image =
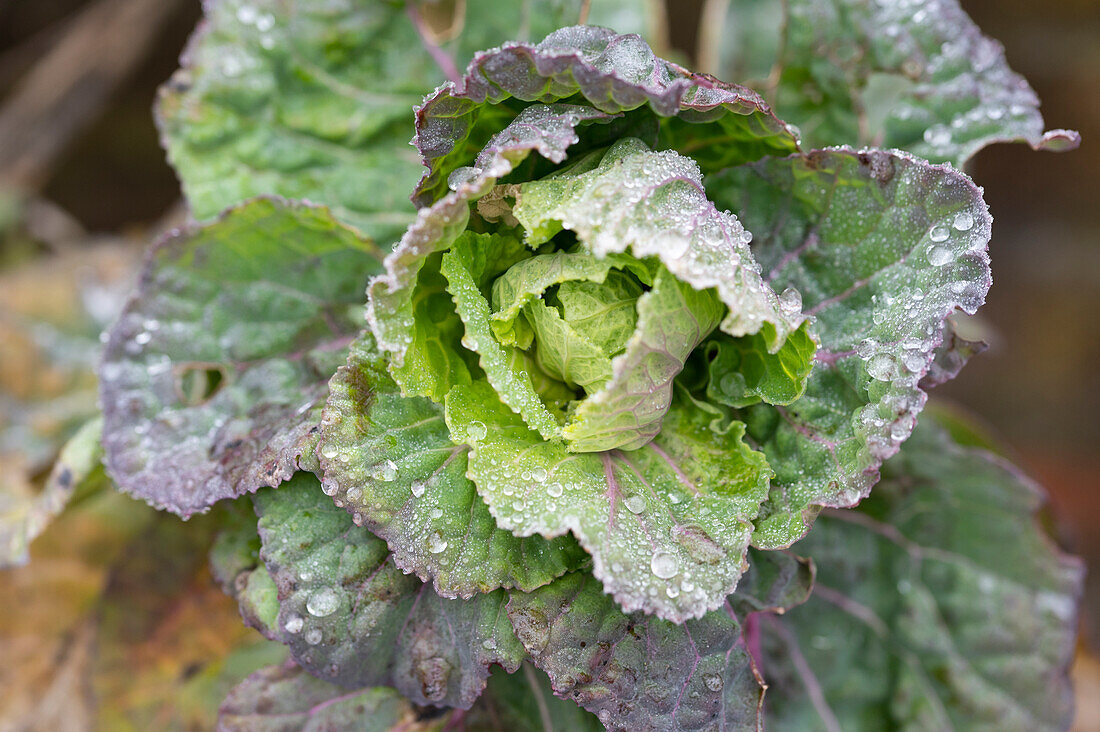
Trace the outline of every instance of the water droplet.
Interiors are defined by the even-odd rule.
[[[316,645],[321,642],[323,635],[321,630],[316,628],[312,628],[305,633],[304,638],[309,645]]]
[[[956,215],[953,225],[958,231],[967,231],[971,229],[974,223],[973,216],[969,213],[964,211]]]
[[[439,507],[431,508],[430,515],[431,519],[436,520],[442,517],[443,511]]]
[[[418,498],[424,495],[427,487],[425,481],[414,481],[411,485],[410,489],[413,496]]]
[[[709,673],[705,673],[703,676],[703,682],[707,689],[713,692],[717,692],[722,690],[724,686],[723,678],[719,674]]]
[[[443,538],[441,533],[437,531],[430,535],[428,541],[428,547],[430,552],[434,554],[439,554],[446,550],[448,546],[448,542]]]
[[[298,634],[302,629],[304,624],[304,620],[299,614],[291,614],[286,619],[283,626],[286,632],[293,634]]]
[[[930,240],[937,243],[945,241],[949,238],[950,233],[947,227],[941,224],[936,224],[931,227],[928,234]]]
[[[548,477],[548,472],[545,468],[541,467],[537,467],[531,470],[531,479],[535,481],[540,483],[546,481]]]
[[[322,457],[330,460],[336,458],[338,453],[337,446],[327,443],[323,445],[321,452]]]
[[[887,381],[892,379],[896,371],[896,363],[891,355],[884,353],[879,353],[867,361],[867,372],[872,378],[883,381]]]
[[[651,559],[651,569],[654,575],[662,579],[668,579],[675,576],[679,570],[677,558],[672,554],[664,552],[656,552]]]
[[[954,256],[953,252],[948,247],[934,245],[929,247],[927,254],[928,262],[934,266],[942,266],[953,260]]]
[[[372,477],[387,482],[395,480],[398,471],[397,466],[392,460],[387,460],[374,466],[371,472]]]
[[[856,350],[857,354],[863,359],[868,359],[874,354],[879,344],[873,339],[868,338],[863,340],[857,345]]]
[[[487,434],[487,428],[485,424],[479,421],[472,421],[467,428],[467,434],[470,439],[476,442],[484,439]]]
[[[787,314],[794,314],[801,310],[802,306],[802,297],[799,291],[788,286],[779,296],[779,305],[781,310]]]
[[[339,597],[334,589],[326,587],[312,594],[307,602],[306,607],[307,611],[312,615],[316,617],[324,617],[330,615],[335,612],[339,605]]]
[[[548,485],[547,492],[551,497],[556,498],[560,497],[563,493],[564,488],[561,483],[556,482]]]
[[[635,494],[628,497],[624,500],[624,504],[628,510],[635,514],[640,514],[644,512],[647,506],[646,498],[639,494]]]

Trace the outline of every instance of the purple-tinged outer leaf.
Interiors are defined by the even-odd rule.
[[[752,90],[693,73],[655,56],[649,46],[637,35],[619,35],[608,29],[590,26],[578,26],[556,30],[537,45],[514,43],[476,54],[461,82],[444,84],[417,109],[417,133],[414,141],[428,169],[412,197],[419,206],[428,206],[444,196],[451,172],[472,162],[487,129],[493,134],[512,119],[501,103],[509,99],[547,104],[579,96],[589,105],[608,114],[618,114],[645,106],[661,117],[678,117],[687,122],[712,123],[726,133],[722,164],[731,165],[797,149],[796,133],[772,114],[760,96]],[[670,121],[671,128],[663,134],[675,137],[680,122]],[[692,128],[701,138],[709,132],[701,126]],[[726,157],[733,150],[737,158]],[[488,112],[488,120],[478,119]]]
[[[1035,520],[1043,492],[1014,468],[988,451],[955,445],[945,429],[925,419],[898,455],[883,467],[883,481],[857,510],[827,510],[797,550],[809,554],[818,565],[818,584],[809,602],[779,619],[764,618],[763,672],[768,682],[768,729],[780,730],[893,728],[905,729],[1065,730],[1072,719],[1072,690],[1066,673],[1073,654],[1083,570],[1082,563],[1059,552]]]
[[[766,612],[780,615],[805,602],[809,597],[815,581],[816,567],[811,560],[786,551],[765,551],[750,549],[747,559],[748,567],[737,587],[736,591],[729,599],[737,615],[743,619],[751,613]]]
[[[850,506],[866,496],[877,480],[879,466],[908,437],[927,398],[919,383],[933,368],[936,351],[945,338],[945,319],[957,309],[972,314],[983,302],[991,282],[987,250],[991,221],[980,191],[968,177],[948,166],[933,165],[904,153],[839,149],[768,160],[714,177],[707,188],[718,203],[739,211],[748,228],[756,233],[754,252],[773,288],[791,287],[801,292],[806,313],[816,318],[814,328],[822,343],[804,395],[788,407],[753,406],[741,414],[777,475],[757,526],[753,544],[765,548],[785,547],[802,536],[820,506]]]
[[[310,458],[330,376],[345,359],[346,347],[361,325],[362,288],[379,265],[374,246],[334,220],[327,209],[269,199],[259,199],[227,211],[219,220],[172,235],[154,247],[148,255],[138,289],[111,330],[99,372],[104,418],[103,442],[108,472],[122,490],[185,517],[208,509],[214,502],[280,483],[298,469],[301,457]]]
[[[951,380],[955,378],[970,358],[985,351],[989,346],[983,341],[971,341],[959,335],[950,318],[946,324],[943,341],[935,350],[935,355],[929,370],[920,383],[921,388],[927,390]]]
[[[158,127],[195,217],[210,219],[224,208],[257,195],[272,194],[329,204],[340,222],[355,226],[388,246],[405,229],[415,213],[407,198],[421,171],[416,152],[408,146],[413,108],[429,91],[467,63],[475,51],[511,40],[531,40],[579,19],[585,0],[530,0],[502,3],[490,0],[441,3],[424,0],[337,3],[308,0],[204,0],[204,18],[183,55],[180,70],[162,87],[157,104]],[[639,31],[646,25],[640,1],[594,0],[592,18],[613,17],[623,31]]]
[[[641,732],[679,730],[736,730],[757,728],[764,690],[740,635],[740,624],[729,605],[681,625],[637,613],[624,614],[595,578],[587,573],[571,573],[530,594],[514,594],[506,607],[515,630],[535,665],[549,675],[556,695],[571,699],[598,716],[609,730],[630,730]]]
[[[293,664],[263,668],[247,677],[231,691],[219,709],[217,732],[318,732],[355,729],[361,732],[388,732],[401,723],[416,718],[411,705],[394,689],[383,687],[362,688],[351,692],[341,687],[314,677]]]
[[[444,419],[443,407],[424,397],[403,397],[385,370],[385,363],[366,332],[351,345],[348,363],[332,378],[319,453],[324,475],[323,488],[358,521],[388,542],[395,566],[433,584],[438,593],[447,597],[466,597],[504,587],[531,590],[586,562],[587,556],[572,538],[518,537],[498,527],[473,483],[466,477],[468,445],[453,443]]]
[[[493,663],[515,672],[524,655],[503,610],[508,597],[502,589],[467,600],[448,600],[394,566],[385,542],[353,523],[350,515],[333,505],[313,476],[303,472],[277,490],[260,492],[254,496],[263,546],[260,555],[277,588],[279,611],[274,631],[276,639],[290,647],[293,659],[312,674],[350,688],[382,684],[393,686],[414,703],[469,708],[482,691]]]
[[[783,5],[786,17],[778,24],[762,3],[746,12],[741,0],[725,14],[728,20],[718,53],[722,76],[747,67],[770,79],[762,87],[778,112],[800,128],[809,148],[848,143],[905,149],[934,162],[951,162],[960,167],[987,144],[1022,141],[1036,149],[1069,150],[1080,144],[1079,133],[1067,130],[1045,131],[1037,97],[1025,80],[1008,67],[1002,45],[984,35],[955,0],[884,2],[861,0],[790,0]],[[715,0],[714,11],[731,1]],[[713,12],[706,19],[713,24],[716,16]]]

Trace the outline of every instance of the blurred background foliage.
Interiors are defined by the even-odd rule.
[[[145,246],[161,232],[184,220],[179,187],[158,142],[150,111],[156,88],[177,68],[179,52],[202,13],[197,0],[0,0],[0,465],[0,513],[52,511],[45,488],[60,447],[96,409],[92,366],[98,349],[98,334],[120,308]],[[1052,495],[1052,528],[1066,546],[1100,567],[1100,451],[1100,212],[1092,179],[1100,164],[1100,5],[1095,0],[961,0],[984,32],[1004,43],[1010,65],[1029,80],[1041,99],[1047,126],[1079,129],[1085,142],[1067,156],[1036,153],[1023,145],[997,145],[979,153],[968,172],[983,186],[995,220],[992,245],[995,285],[980,316],[961,326],[992,346],[936,394],[973,414]],[[256,668],[279,661],[283,652],[240,623],[236,608],[208,574],[206,552],[218,512],[183,523],[109,490],[95,490],[105,480],[93,472],[77,491],[63,521],[51,524],[29,548],[33,563],[0,574],[0,729],[203,729],[211,727],[217,705],[235,683]],[[1078,729],[1100,729],[1100,663],[1083,650],[1074,671],[1078,687]],[[703,0],[675,0],[667,31],[675,58],[692,64]],[[1084,644],[1100,643],[1100,577],[1091,576],[1083,616]]]

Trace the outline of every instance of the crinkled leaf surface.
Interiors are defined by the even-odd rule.
[[[522,252],[522,245],[511,237],[465,234],[456,241],[453,249],[443,255],[441,271],[448,281],[448,289],[454,301],[455,308],[465,327],[464,342],[479,355],[480,365],[499,397],[529,425],[548,440],[560,438],[560,424],[541,399],[529,374],[517,368],[505,348],[495,338],[492,331],[490,307],[483,290],[491,268],[514,261],[514,252]]]
[[[790,0],[782,23],[776,23],[776,4],[720,0],[713,5],[729,7],[719,55],[722,77],[744,79],[743,70],[770,80],[762,86],[778,112],[800,128],[808,146],[858,144],[905,149],[934,162],[951,162],[960,167],[979,150],[994,142],[1023,141],[1038,149],[1069,150],[1080,144],[1078,133],[1059,129],[1045,133],[1037,97],[1024,79],[1009,68],[1001,44],[983,35],[956,0],[924,2],[867,2],[863,0]],[[706,22],[716,23],[714,14]]]
[[[426,395],[441,398],[452,384],[464,382],[462,370],[450,364],[443,354],[424,353],[425,335],[447,320],[447,315],[429,311],[427,301],[438,287],[433,278],[432,256],[450,248],[461,235],[469,222],[471,202],[490,192],[496,180],[508,174],[534,150],[559,163],[564,159],[566,149],[578,140],[576,128],[591,117],[577,104],[528,107],[513,123],[497,133],[481,152],[482,171],[472,171],[455,181],[455,190],[429,208],[423,209],[385,261],[385,272],[372,282],[369,290],[368,319],[380,346],[392,355],[391,373],[407,394]],[[514,261],[520,258],[513,247],[508,254]],[[428,374],[418,376],[417,363]],[[439,350],[452,346],[452,337]],[[493,243],[502,244],[504,239],[492,239]],[[406,367],[406,358],[414,363]],[[486,266],[498,264],[486,261]]]
[[[204,3],[206,17],[183,56],[183,68],[163,87],[158,104],[158,117],[164,142],[196,218],[207,219],[226,207],[263,193],[329,204],[340,221],[357,227],[384,243],[396,238],[414,215],[406,196],[415,184],[421,169],[415,151],[408,146],[413,107],[433,88],[467,62],[475,50],[518,39],[537,38],[562,25],[578,21],[582,1],[527,0],[507,3],[479,0],[456,3],[409,2],[324,2],[320,0],[209,0]],[[622,32],[642,31],[647,20],[639,2],[622,4],[595,0],[592,17],[606,17],[612,10]]]
[[[691,159],[672,151],[651,152],[640,140],[629,138],[614,143],[596,169],[572,175],[568,173],[520,185],[513,214],[528,233],[529,246],[542,244],[563,228],[574,232],[587,249],[599,257],[628,250],[636,257],[656,257],[681,281],[699,290],[714,288],[729,311],[722,323],[722,330],[735,336],[757,333],[766,328],[769,350],[775,351],[790,332],[804,320],[797,308],[786,308],[760,275],[748,245],[752,238],[734,215],[719,211],[707,198],[699,166]]]
[[[809,597],[815,582],[816,566],[811,560],[786,551],[765,551],[750,548],[748,555],[748,567],[735,592],[729,599],[738,618],[753,620],[752,613],[769,613],[781,615],[805,602]]]
[[[388,542],[395,565],[433,583],[440,595],[465,597],[503,587],[528,590],[541,586],[586,560],[586,554],[569,536],[546,541],[541,537],[518,537],[498,527],[473,483],[466,477],[469,446],[452,443],[441,406],[424,397],[403,397],[388,374],[370,335],[366,332],[352,344],[348,362],[333,378],[324,418],[320,453],[325,489],[361,523]]]
[[[514,43],[475,55],[463,80],[442,85],[417,111],[417,134],[414,140],[428,169],[413,198],[419,205],[430,205],[444,196],[452,171],[472,164],[484,141],[504,128],[514,115],[503,102],[510,99],[548,104],[578,96],[589,105],[611,115],[647,107],[649,112],[664,117],[662,134],[668,146],[691,142],[697,155],[716,169],[798,149],[794,131],[772,114],[760,96],[752,90],[693,73],[656,56],[642,38],[592,26],[577,26],[556,30],[537,45]],[[481,164],[475,173],[487,172]]]
[[[454,441],[473,445],[467,471],[500,526],[519,535],[559,536],[571,531],[593,558],[593,573],[626,611],[641,609],[675,621],[698,616],[721,605],[740,577],[752,524],[771,475],[763,456],[744,445],[739,423],[721,435],[708,428],[711,415],[681,403],[674,404],[658,437],[640,450],[596,453],[569,453],[562,444],[543,440],[506,407],[484,381],[469,387],[456,387],[447,397],[446,414]]]
[[[104,413],[104,442],[107,469],[121,489],[183,516],[206,510],[212,503],[282,481],[295,472],[300,456],[310,456],[329,377],[345,359],[347,345],[361,326],[363,287],[379,264],[373,246],[336,221],[326,209],[261,198],[231,210],[215,222],[180,233],[159,243],[148,256],[137,292],[111,331],[99,372]]]
[[[769,730],[895,728],[902,729],[1057,730],[1067,729],[1072,715],[1071,689],[1066,673],[1073,652],[1076,610],[1083,572],[1080,563],[1060,553],[1037,524],[1034,515],[1043,497],[1040,490],[1011,466],[985,450],[959,447],[936,422],[922,423],[898,456],[884,465],[884,479],[856,511],[827,511],[797,549],[812,556],[818,567],[818,584],[809,602],[780,618],[763,622]]]
[[[332,503],[313,476],[303,472],[277,490],[260,492],[254,497],[263,547],[260,554],[277,587],[279,610],[276,638],[290,647],[293,660],[315,676],[349,687],[383,684],[393,686],[414,703],[468,708],[483,690],[492,663],[514,672],[524,655],[503,610],[507,597],[502,589],[467,600],[441,599],[430,586],[402,573],[390,559],[386,543],[352,522],[352,517]]]
[[[730,605],[679,625],[639,613],[625,614],[589,573],[572,573],[529,594],[514,594],[508,605],[508,614],[533,663],[549,675],[555,692],[596,713],[608,730],[724,730],[756,728],[764,691],[740,634],[740,625]]]
[[[472,709],[459,720],[454,720],[455,727],[462,732],[479,732],[486,729],[495,732],[543,732],[560,730],[571,732],[602,732],[604,727],[596,716],[586,711],[571,700],[555,697],[549,677],[525,662],[520,673],[509,674],[500,669],[494,669],[485,692]]]
[[[597,718],[570,701],[555,698],[546,675],[525,664],[522,673],[509,673],[500,668],[495,668],[483,693],[469,710],[453,710],[426,714],[412,705],[395,690],[385,687],[368,687],[351,691],[312,676],[293,664],[265,667],[254,673],[233,689],[219,711],[219,731],[248,730],[252,732],[331,732],[339,730],[364,730],[368,732],[517,732],[596,732],[604,729]]]
[[[396,690],[385,687],[369,687],[348,693],[347,689],[314,677],[293,664],[263,668],[250,675],[230,692],[218,711],[218,731],[249,730],[253,732],[321,732],[325,730],[359,730],[363,732],[388,732],[403,723],[410,724],[417,718],[414,709]]]
[[[789,335],[781,348],[774,353],[769,353],[766,339],[759,333],[734,339],[722,333],[709,341],[706,346],[708,378],[707,397],[718,403],[734,407],[745,407],[762,401],[774,405],[785,405],[796,401],[804,392],[814,359],[816,344],[809,330],[809,323],[805,323]]]
[[[663,420],[673,400],[673,380],[696,345],[718,325],[724,310],[714,291],[700,291],[675,277],[662,267],[657,273],[652,288],[638,299],[636,328],[626,344],[624,352],[611,362],[611,376],[607,383],[577,407],[562,432],[570,451],[593,452],[612,449],[632,450],[643,447],[660,431]]]
[[[982,304],[991,281],[987,251],[991,220],[979,189],[966,176],[947,166],[935,166],[902,153],[838,149],[765,161],[717,176],[708,185],[716,201],[738,211],[755,235],[754,252],[773,288],[798,290],[822,344],[803,396],[786,407],[753,406],[741,415],[775,471],[770,499],[757,526],[753,544],[768,548],[788,545],[804,533],[819,505],[848,506],[860,500],[877,480],[878,468],[910,434],[926,397],[918,384],[930,370],[945,335],[945,318],[957,308],[971,314]]]

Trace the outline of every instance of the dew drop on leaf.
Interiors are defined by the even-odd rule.
[[[669,553],[663,552],[656,552],[651,559],[651,569],[654,575],[662,579],[668,579],[675,576],[679,572],[678,562],[675,556]]]
[[[927,256],[929,263],[935,266],[942,266],[951,261],[954,257],[952,252],[948,247],[933,245],[927,250]]]
[[[971,229],[974,223],[973,216],[969,213],[964,211],[956,215],[953,225],[958,231],[967,231]]]
[[[724,685],[723,679],[720,675],[712,673],[707,673],[703,674],[703,683],[710,691],[715,692],[721,691]]]
[[[304,624],[303,618],[299,615],[295,614],[290,614],[284,622],[284,629],[287,633],[296,634],[300,632]]]
[[[624,501],[626,508],[635,514],[640,514],[644,512],[647,506],[647,503],[644,497],[639,494],[635,494],[626,498]]]
[[[335,612],[339,605],[339,598],[336,592],[331,588],[324,588],[311,595],[306,605],[307,612],[316,617],[324,617],[330,615]]]
[[[485,424],[479,421],[472,421],[467,428],[467,434],[471,440],[478,441],[483,440],[487,434],[487,428]]]
[[[950,233],[947,227],[941,224],[936,224],[929,230],[929,239],[933,242],[937,243],[946,241],[949,237]]]
[[[799,291],[788,286],[779,296],[779,305],[781,310],[788,315],[796,313],[802,309],[802,297]]]
[[[321,630],[316,628],[312,628],[305,633],[304,638],[309,645],[317,645],[322,639],[323,635]]]
[[[391,460],[387,460],[373,467],[371,474],[374,478],[387,482],[393,481],[396,477],[397,473],[397,465]]]
[[[441,532],[435,532],[429,536],[428,543],[429,551],[433,554],[437,554],[441,553],[447,549],[448,543],[442,536]]]
[[[885,353],[879,353],[867,361],[867,372],[875,379],[883,381],[888,381],[895,375],[896,365],[893,357]]]

